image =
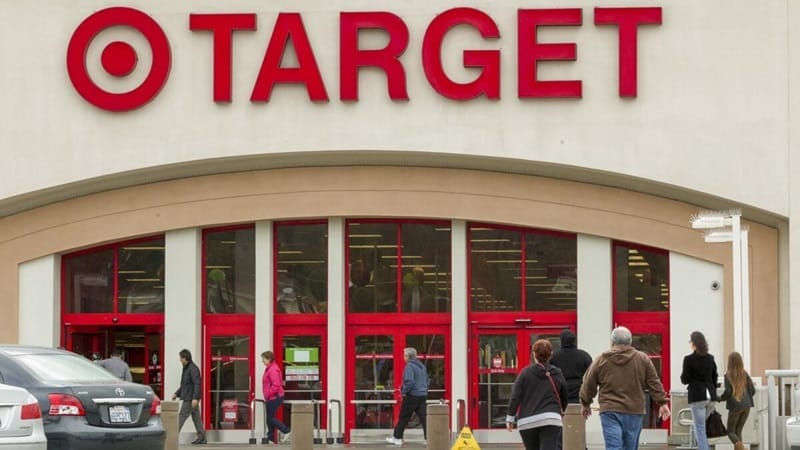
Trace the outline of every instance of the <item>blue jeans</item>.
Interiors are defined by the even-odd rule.
[[[600,416],[606,450],[634,450],[638,449],[639,438],[642,427],[643,414],[634,414],[614,412],[601,412]]]
[[[709,450],[708,439],[706,433],[706,429],[707,407],[709,403],[706,399],[705,401],[694,402],[689,404],[691,409],[693,418],[698,450]]]
[[[266,409],[268,429],[268,438],[270,441],[277,442],[277,436],[275,432],[276,427],[280,432],[285,434],[289,432],[289,428],[275,417],[278,410],[284,401],[284,397],[278,397],[274,399],[266,401]]]

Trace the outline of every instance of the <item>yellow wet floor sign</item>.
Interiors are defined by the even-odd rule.
[[[465,426],[459,433],[454,444],[451,448],[451,450],[480,450],[480,447],[475,439],[471,430],[468,426]]]

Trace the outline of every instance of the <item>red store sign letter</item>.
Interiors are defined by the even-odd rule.
[[[361,67],[370,66],[378,67],[384,70],[387,76],[389,96],[393,100],[408,100],[405,71],[399,57],[404,53],[409,41],[409,30],[401,18],[394,14],[386,12],[343,12],[340,16],[340,98],[344,101],[358,101],[358,72]],[[384,49],[364,50],[360,49],[358,43],[359,31],[363,29],[380,29],[386,31],[389,36],[389,42]]]
[[[190,14],[190,30],[194,31],[203,30],[211,30],[213,37],[213,98],[215,102],[231,102],[232,50],[232,44],[233,30],[256,30],[256,14]]]
[[[537,77],[537,66],[540,61],[576,61],[576,47],[575,43],[542,44],[537,42],[537,27],[542,26],[579,26],[583,23],[581,9],[550,9],[518,10],[518,94],[520,98],[582,98],[582,84],[580,80],[560,81],[540,81]]]
[[[500,50],[465,50],[463,59],[465,67],[474,67],[483,69],[480,76],[474,82],[462,84],[452,81],[446,74],[442,66],[441,53],[442,42],[447,32],[456,25],[467,24],[472,26],[478,30],[483,38],[499,38],[500,34],[497,26],[493,19],[483,12],[476,9],[466,8],[455,8],[438,15],[430,24],[425,34],[422,51],[423,67],[427,78],[434,89],[445,97],[457,100],[468,100],[484,94],[490,99],[500,99]]]
[[[660,7],[649,7],[645,8],[595,8],[595,25],[618,25],[619,31],[619,49],[618,53],[619,63],[619,95],[623,97],[637,97],[637,26],[645,24],[655,24],[660,25],[662,21],[662,11]]]

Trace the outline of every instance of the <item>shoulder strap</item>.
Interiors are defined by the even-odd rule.
[[[536,363],[545,371],[546,376],[550,383],[558,403],[562,416],[564,415],[564,410],[563,412],[562,405],[560,395],[553,379],[550,370],[546,369],[544,365],[540,363]]]

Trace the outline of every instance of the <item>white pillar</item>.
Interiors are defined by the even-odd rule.
[[[60,257],[56,255],[50,255],[23,263],[19,267],[18,277],[19,281],[18,344],[33,345],[48,347],[56,347],[60,345],[59,329],[60,325]]]
[[[166,232],[165,237],[165,262],[164,361],[164,395],[168,400],[179,387],[182,370],[178,355],[181,349],[186,348],[190,351],[196,364],[202,369],[202,358],[203,354],[201,320],[201,247],[202,243],[201,230],[193,228]],[[184,435],[194,431],[191,421],[187,421],[187,425],[182,430]],[[204,402],[206,393],[204,388]]]
[[[609,239],[601,237],[579,234],[577,238],[577,277],[578,281],[577,298],[577,334],[578,346],[588,352],[595,358],[610,347],[610,334],[613,327],[612,268],[613,256],[611,252],[612,247]],[[601,445],[603,441],[599,417],[596,411],[586,423],[587,443],[591,445]]]
[[[255,223],[255,248],[259,250],[255,251],[255,316],[254,320],[255,334],[254,350],[255,356],[253,363],[254,371],[255,396],[260,399],[264,399],[261,378],[263,370],[260,355],[262,351],[271,350],[280,355],[280,350],[274,348],[274,309],[273,294],[274,284],[273,275],[274,271],[273,262],[273,222],[263,221]],[[256,418],[259,427],[263,418],[257,413]],[[264,408],[257,408],[261,412]]]
[[[328,222],[328,293],[327,358],[327,369],[328,373],[327,388],[328,399],[337,399],[342,402],[342,415],[348,405],[344,404],[345,398],[345,376],[346,372],[345,357],[345,300],[344,271],[348,270],[344,256],[345,236],[344,219],[340,217],[331,217]]]
[[[742,320],[742,335],[743,363],[746,371],[751,372],[751,340],[750,311],[749,254],[749,234],[747,228],[741,231],[741,237],[739,241],[741,248],[741,296],[742,304],[741,308]]]
[[[451,223],[452,278],[451,305],[451,392],[452,399],[451,418],[451,429],[456,432],[461,431],[457,429],[456,400],[465,399],[465,415],[469,418],[468,411],[469,405],[468,386],[469,338],[468,310],[467,273],[467,239],[466,222],[454,219]]]

